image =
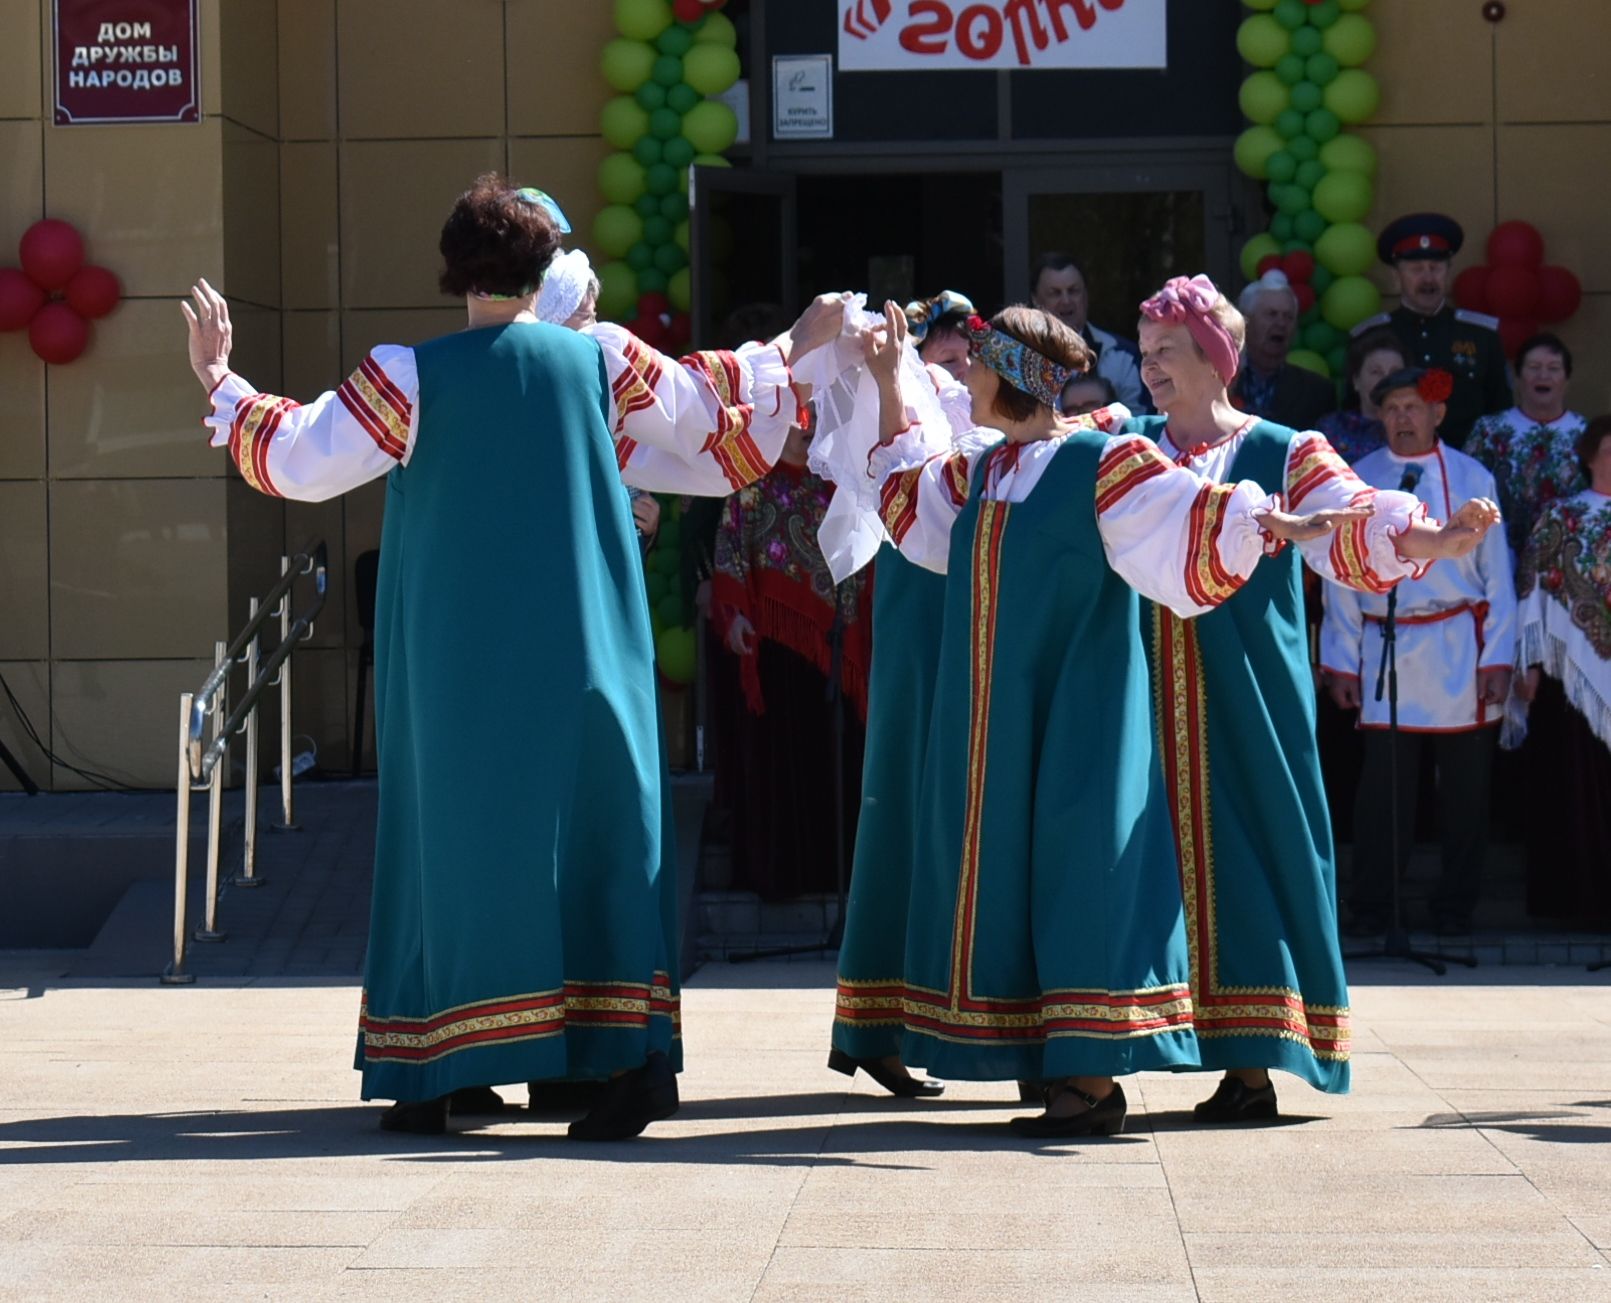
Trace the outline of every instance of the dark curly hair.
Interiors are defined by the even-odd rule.
[[[1607,438],[1611,438],[1611,415],[1600,415],[1589,421],[1577,440],[1576,447],[1577,456],[1586,476],[1591,474],[1590,464],[1599,452],[1602,444]]]
[[[459,298],[471,292],[515,296],[529,294],[536,288],[561,243],[561,232],[545,208],[520,196],[518,188],[494,172],[479,176],[470,188],[459,197],[442,230],[438,246],[444,263],[438,282],[443,293]]]
[[[1090,348],[1080,336],[1059,319],[1041,309],[1016,304],[1003,309],[990,320],[992,326],[1072,371],[1082,373],[1089,371],[1093,358]],[[1005,420],[1015,422],[1028,421],[1044,405],[1038,398],[1015,387],[1003,380],[992,403],[992,412]]]

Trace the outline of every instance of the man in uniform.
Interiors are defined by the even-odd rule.
[[[1455,385],[1438,435],[1447,446],[1461,449],[1480,416],[1507,410],[1512,404],[1511,384],[1495,317],[1455,308],[1448,300],[1451,260],[1463,246],[1463,229],[1452,218],[1432,212],[1404,216],[1384,228],[1377,243],[1380,259],[1393,266],[1399,283],[1401,300],[1399,308],[1358,323],[1352,332],[1356,336],[1381,325],[1390,325],[1404,346],[1406,360],[1413,366],[1443,369],[1455,377]]]

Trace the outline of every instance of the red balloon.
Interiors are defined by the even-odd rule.
[[[1295,250],[1285,255],[1280,261],[1281,268],[1295,287],[1310,282],[1316,265],[1313,254],[1302,250]]]
[[[679,349],[686,347],[691,338],[691,318],[686,312],[673,315],[668,331],[670,345],[674,348]]]
[[[649,292],[641,295],[638,304],[639,316],[646,317],[650,316],[657,317],[668,315],[672,312],[672,306],[669,299],[664,293],[654,292]]]
[[[1300,314],[1307,313],[1315,306],[1317,299],[1316,293],[1311,285],[1299,282],[1292,285],[1292,289],[1298,301]]]
[[[1582,301],[1582,288],[1578,277],[1568,269],[1555,266],[1545,266],[1538,271],[1538,278],[1540,290],[1537,310],[1539,318],[1546,323],[1555,323],[1565,320],[1576,313]]]
[[[1278,253],[1271,253],[1260,259],[1256,266],[1257,275],[1261,278],[1271,270],[1279,270],[1282,265],[1282,255]]]
[[[121,285],[115,274],[103,267],[87,265],[74,275],[66,287],[65,296],[67,303],[82,316],[92,320],[106,316],[117,306],[121,298]]]
[[[1489,262],[1493,267],[1510,266],[1533,269],[1542,266],[1545,248],[1543,237],[1532,224],[1522,221],[1511,221],[1498,225],[1489,237],[1487,248]]]
[[[19,253],[23,271],[41,288],[48,291],[63,289],[83,265],[85,255],[83,240],[75,228],[67,222],[54,219],[46,219],[35,223],[25,232],[19,244]]]
[[[1539,332],[1540,327],[1537,319],[1527,318],[1505,318],[1500,321],[1499,333],[1506,358],[1514,359],[1522,346],[1528,339]]]
[[[90,326],[80,315],[64,303],[48,303],[38,312],[29,328],[30,343],[35,353],[48,364],[65,365],[75,360],[83,353],[89,342]]]
[[[1489,313],[1488,284],[1490,268],[1484,265],[1475,265],[1462,270],[1454,280],[1453,293],[1459,306],[1470,311]]]
[[[706,10],[699,0],[676,0],[673,9],[676,20],[685,23],[697,22]]]
[[[641,340],[653,348],[662,349],[669,342],[668,337],[669,332],[660,317],[641,313],[638,318],[628,324],[628,329]]]
[[[0,268],[0,332],[19,330],[27,326],[46,302],[46,294],[28,277],[17,268]]]
[[[1508,264],[1491,267],[1487,282],[1487,300],[1491,312],[1503,319],[1528,319],[1536,315],[1540,297],[1540,284],[1537,272],[1530,267]]]

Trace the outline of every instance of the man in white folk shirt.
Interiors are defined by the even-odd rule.
[[[1467,931],[1478,894],[1487,841],[1490,780],[1495,744],[1509,690],[1516,641],[1516,609],[1510,556],[1502,531],[1494,530],[1467,557],[1440,562],[1397,588],[1399,865],[1392,865],[1391,760],[1388,700],[1377,700],[1374,688],[1381,659],[1387,598],[1326,583],[1321,658],[1325,684],[1338,707],[1360,711],[1364,756],[1355,814],[1355,864],[1348,931],[1355,936],[1379,933],[1387,921],[1393,872],[1401,871],[1411,849],[1422,743],[1432,745],[1436,762],[1443,857],[1442,875],[1430,902],[1432,924],[1443,932]],[[1410,367],[1385,378],[1375,391],[1389,444],[1359,460],[1353,469],[1374,488],[1412,490],[1435,516],[1447,519],[1458,502],[1496,496],[1494,477],[1474,459],[1442,443],[1436,434],[1453,381],[1447,372]]]

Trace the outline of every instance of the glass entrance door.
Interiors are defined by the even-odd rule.
[[[697,347],[733,346],[735,342],[715,339],[723,322],[738,307],[760,302],[779,305],[791,318],[799,310],[796,187],[794,175],[697,166],[692,169],[690,191],[691,336]]]

